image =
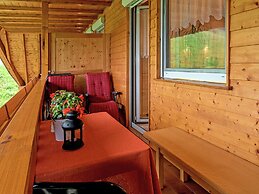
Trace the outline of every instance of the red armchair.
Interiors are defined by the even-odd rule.
[[[86,79],[87,95],[86,93],[87,99],[87,109],[89,113],[102,112],[106,112],[108,113],[117,120],[119,121],[119,111],[118,104],[114,101],[116,100],[116,96],[120,94],[119,92],[112,92],[112,86],[109,72],[104,72],[100,73],[87,73],[86,75]]]
[[[55,74],[51,75],[51,73],[48,77],[47,87],[49,94],[53,93],[57,90],[61,90],[74,91],[74,75],[70,74]]]

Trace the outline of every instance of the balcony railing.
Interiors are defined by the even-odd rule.
[[[29,82],[26,86],[21,88],[18,93],[14,96],[5,104],[0,108],[0,116],[1,114],[0,121],[0,137],[1,135],[11,119],[14,115],[24,100],[38,80],[38,79],[36,76],[34,79]]]
[[[41,112],[43,101],[45,85],[46,80],[42,78],[39,81],[35,80],[30,83],[24,88],[14,97],[0,110],[1,116],[0,125],[2,125],[2,133],[0,137],[0,177],[1,175],[0,184],[0,193],[24,194],[31,193],[35,167],[36,157],[35,159],[36,152],[37,130],[39,121],[41,118]]]

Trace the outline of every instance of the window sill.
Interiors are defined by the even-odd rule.
[[[196,86],[212,88],[220,89],[225,90],[232,90],[233,88],[233,87],[228,85],[219,83],[215,83],[199,81],[186,80],[178,79],[159,78],[157,78],[153,80],[160,81],[169,82],[179,84],[183,84]]]

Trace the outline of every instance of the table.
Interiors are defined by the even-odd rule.
[[[37,157],[36,172],[35,182],[86,182],[100,180],[113,182],[120,185],[130,194],[159,194],[161,193],[153,159],[151,149],[143,142],[109,115],[106,113],[102,112],[85,115],[81,118],[84,123],[83,137],[84,145],[81,149],[74,151],[63,151],[62,146],[63,142],[59,142],[55,141],[55,134],[50,132],[50,121],[44,121],[40,123]]]

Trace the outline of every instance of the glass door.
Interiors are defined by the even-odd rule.
[[[131,114],[131,118],[132,126],[141,132],[148,130],[148,123],[149,101],[149,74],[148,70],[149,60],[149,9],[146,1],[145,3],[141,3],[131,9],[131,80],[132,80],[131,84],[132,88],[131,99],[131,105],[132,109]]]

